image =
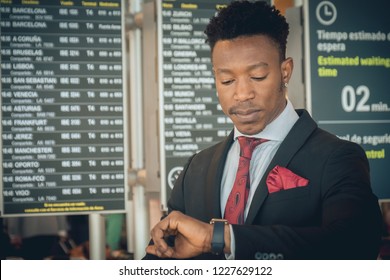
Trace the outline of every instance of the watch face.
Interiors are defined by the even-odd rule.
[[[211,218],[210,224],[215,224],[213,223],[219,222],[224,223],[226,225],[228,224],[228,220],[224,219],[214,218],[212,220]]]

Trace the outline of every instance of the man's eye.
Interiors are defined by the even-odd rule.
[[[265,79],[267,77],[265,76],[263,77],[250,77],[254,80],[257,81],[261,81]]]
[[[234,80],[225,80],[221,81],[221,84],[224,85],[229,85],[234,82],[232,81]]]

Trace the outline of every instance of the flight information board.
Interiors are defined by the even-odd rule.
[[[387,177],[390,164],[390,92],[388,84],[390,76],[390,18],[387,12],[390,8],[390,1],[373,0],[369,2],[362,0],[350,2],[339,0],[324,1],[320,0],[305,1],[305,9],[307,13],[306,28],[307,33],[306,50],[310,51],[306,57],[307,82],[310,104],[313,117],[318,123],[320,127],[332,132],[341,138],[358,143],[363,147],[370,162],[371,179],[373,191],[381,199],[390,199],[390,188]]]
[[[220,7],[224,6],[231,1],[218,0],[208,1],[178,1],[162,1],[160,14],[162,18],[161,23],[162,69],[162,117],[163,123],[160,130],[164,141],[161,150],[162,187],[166,192],[168,198],[175,181],[189,157],[195,153],[218,142],[228,135],[233,127],[229,118],[225,116],[220,107],[216,93],[212,70],[210,48],[205,42],[204,30],[210,19]]]
[[[125,68],[123,56],[124,36],[123,3],[119,0],[98,1],[64,0],[0,0],[1,32],[1,163],[1,177],[2,215],[60,214],[67,213],[116,211],[125,209],[125,144],[126,138],[125,128],[126,102],[123,73]]]

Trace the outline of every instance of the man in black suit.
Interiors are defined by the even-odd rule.
[[[168,203],[170,213],[151,230],[152,242],[146,249],[145,259],[158,258],[239,259],[373,259],[377,257],[380,239],[381,217],[377,199],[370,188],[369,165],[363,149],[355,143],[344,141],[318,127],[306,110],[294,110],[287,96],[287,89],[293,68],[293,59],[285,57],[288,29],[285,19],[278,11],[262,2],[235,1],[212,18],[205,32],[210,45],[217,92],[222,110],[233,121],[234,129],[225,140],[191,157],[176,182]],[[247,147],[239,145],[243,137],[266,139],[256,147],[251,155],[249,173],[243,176],[246,186],[245,193],[235,189],[240,183],[235,174]],[[244,207],[233,220],[229,217],[245,195]]]

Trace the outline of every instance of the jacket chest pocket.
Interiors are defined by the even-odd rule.
[[[269,194],[267,198],[267,202],[272,203],[277,203],[283,201],[288,202],[289,200],[293,201],[294,200],[300,200],[300,199],[309,197],[311,192],[311,188],[309,184],[308,186],[302,187],[298,187],[293,189],[283,190]]]
[[[317,223],[317,218],[313,218],[319,216],[318,210],[320,206],[320,202],[312,196],[311,189],[308,185],[308,187],[298,188],[282,191],[269,194],[261,208],[258,216],[260,224],[275,224],[292,225],[296,226]]]

